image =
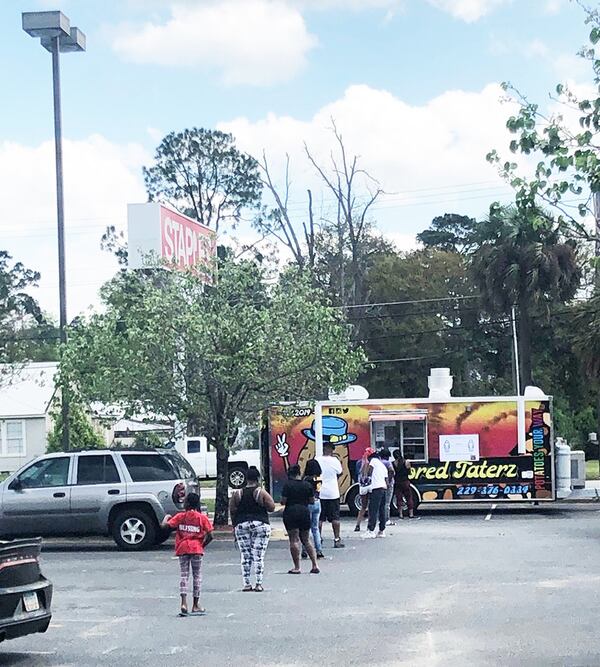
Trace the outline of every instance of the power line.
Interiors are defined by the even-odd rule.
[[[420,303],[429,303],[436,302],[475,299],[480,298],[478,294],[471,296],[465,296],[445,297],[422,299],[408,300],[392,302],[367,303],[363,304],[357,304],[342,306],[335,306],[335,308],[348,309],[367,307],[375,307],[397,305],[404,305]]]

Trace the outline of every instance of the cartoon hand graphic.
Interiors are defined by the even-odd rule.
[[[286,458],[289,454],[289,445],[286,441],[286,434],[277,434],[277,443],[275,446],[276,451],[282,458]]]

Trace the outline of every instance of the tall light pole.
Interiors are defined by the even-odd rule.
[[[71,27],[69,19],[60,11],[48,11],[44,12],[22,12],[22,29],[33,37],[40,38],[42,46],[52,54],[55,146],[57,223],[59,278],[59,314],[60,340],[63,347],[67,340],[67,314],[66,291],[64,213],[62,135],[59,56],[61,52],[71,52],[84,51],[86,47],[86,36],[76,27]],[[61,389],[62,444],[64,452],[70,449],[69,429],[69,408],[68,385],[64,380]]]

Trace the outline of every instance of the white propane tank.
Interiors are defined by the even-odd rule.
[[[557,438],[555,444],[556,466],[556,498],[565,498],[569,496],[572,490],[571,483],[571,449],[562,438]]]
[[[453,378],[450,374],[450,368],[431,368],[428,380],[429,394],[429,398],[437,400],[442,400],[450,398],[453,384]]]

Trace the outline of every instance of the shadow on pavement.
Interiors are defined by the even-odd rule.
[[[49,653],[47,656],[33,655],[26,653],[15,652],[7,653],[0,650],[0,664],[7,667],[14,666],[25,665],[30,666],[35,665],[52,664],[49,662],[43,661],[42,663],[41,658],[48,658],[52,657]]]

